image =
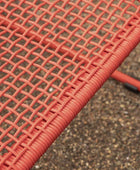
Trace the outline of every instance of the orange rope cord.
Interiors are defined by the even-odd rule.
[[[123,83],[127,83],[135,87],[135,89],[136,87],[139,92],[140,90],[140,81],[134,78],[127,75],[116,70],[111,76],[113,78],[117,80],[122,82]]]
[[[95,93],[110,76],[128,55],[131,51],[140,41],[140,2],[137,0],[88,0],[23,0],[0,0],[0,169],[30,169],[33,165],[65,128]]]

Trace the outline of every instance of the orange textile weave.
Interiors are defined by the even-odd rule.
[[[136,0],[0,0],[0,170],[11,169],[15,169],[22,170],[31,168],[33,165],[65,128],[90,99],[128,55],[131,51],[140,41],[140,1]]]

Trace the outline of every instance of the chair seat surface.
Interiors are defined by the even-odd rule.
[[[30,169],[33,165],[65,128],[95,93],[103,84],[123,61],[137,44],[140,42],[140,1],[136,0],[0,0],[0,169]]]

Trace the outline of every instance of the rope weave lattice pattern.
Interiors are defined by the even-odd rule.
[[[137,0],[0,0],[0,169],[27,169],[32,167],[32,166],[46,150],[94,94],[111,74],[121,63],[130,52],[140,41],[140,2]]]

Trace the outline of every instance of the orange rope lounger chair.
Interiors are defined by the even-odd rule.
[[[132,50],[140,41],[140,1],[136,0],[0,0],[0,170],[11,169],[23,170],[31,168],[34,164],[52,143],[61,133],[107,79],[111,76],[125,83],[138,92],[140,89],[140,82],[117,71],[115,71]]]

